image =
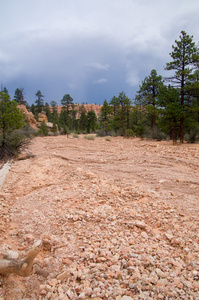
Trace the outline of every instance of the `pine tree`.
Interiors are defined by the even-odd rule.
[[[159,122],[160,122],[161,127],[166,133],[170,135],[173,140],[173,144],[176,144],[177,142],[178,131],[180,126],[181,107],[180,102],[180,94],[179,89],[177,89],[169,85],[168,87],[164,85],[162,85],[159,92],[158,107],[159,105],[159,113],[161,117]]]
[[[97,122],[97,118],[95,112],[92,110],[88,112],[87,115],[87,133],[90,133],[92,131],[94,132],[96,129]]]
[[[172,45],[173,50],[170,54],[172,61],[166,64],[166,70],[173,70],[176,72],[171,76],[166,79],[171,82],[176,87],[180,88],[181,109],[180,128],[180,142],[183,143],[184,139],[184,125],[185,115],[187,96],[189,85],[189,83],[192,78],[194,69],[196,68],[199,61],[199,54],[198,50],[193,41],[193,36],[189,36],[185,31],[181,31],[180,40],[175,40],[176,45]]]
[[[118,111],[121,119],[122,127],[123,136],[125,136],[125,126],[128,130],[129,128],[129,113],[131,102],[131,101],[126,95],[123,91],[119,94],[118,99],[118,101],[120,106],[120,110]],[[125,125],[125,121],[127,125],[126,127]]]
[[[65,94],[62,99],[61,101],[62,107],[63,105],[63,110],[66,110],[69,115],[69,111],[73,102],[73,98],[68,94]]]
[[[27,102],[25,100],[24,93],[24,89],[22,88],[19,89],[18,87],[15,91],[14,98],[15,101],[19,104],[21,104],[27,106]]]
[[[0,159],[2,159],[6,160],[17,154],[22,146],[26,144],[27,139],[23,134],[19,134],[15,132],[17,130],[21,128],[25,123],[24,117],[23,117],[22,113],[18,110],[17,105],[15,101],[10,101],[10,97],[7,93],[0,92],[0,133],[1,131],[0,138]]]
[[[105,136],[110,129],[111,129],[110,124],[110,122],[112,114],[112,109],[110,105],[108,105],[108,103],[106,99],[105,98],[103,105],[100,110],[100,122],[102,126],[103,132],[103,136],[105,133]]]
[[[154,130],[156,125],[157,105],[158,97],[159,87],[162,83],[162,76],[158,75],[157,76],[157,71],[154,69],[153,69],[150,74],[149,76],[145,77],[144,81],[143,81],[139,91],[138,90],[139,98],[139,102],[141,98],[142,100],[142,106],[146,108],[148,112],[148,113],[152,118],[151,122],[151,126]]]
[[[44,104],[43,96],[44,97],[39,89],[36,94],[35,94],[37,98],[36,101],[35,99],[37,113],[41,112]]]
[[[87,127],[87,114],[84,104],[82,104],[79,109],[80,117],[80,129],[82,132],[86,132],[85,131]]]

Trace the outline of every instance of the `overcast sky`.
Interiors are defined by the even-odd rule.
[[[179,37],[181,30],[185,30],[190,35],[194,35],[194,40],[198,45],[199,37],[199,0],[33,0],[8,0],[1,1],[0,34],[0,83],[7,88],[12,98],[16,88],[24,88],[26,101],[31,105],[36,99],[35,93],[40,89],[44,97],[44,101],[50,103],[53,99],[59,104],[65,94],[70,94],[75,103],[93,103],[102,104],[104,100],[110,101],[113,96],[117,96],[123,90],[130,99],[133,99],[143,79],[150,74],[152,69],[156,69],[159,75],[165,76],[170,71],[164,71],[165,63],[171,61],[169,54],[172,50],[172,46]]]

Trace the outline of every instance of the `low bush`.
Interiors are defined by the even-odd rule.
[[[69,136],[70,135],[70,131],[68,127],[65,125],[64,124],[62,128],[61,126],[60,133],[61,134]]]
[[[126,137],[129,138],[134,136],[134,133],[132,129],[126,129],[125,134]]]
[[[151,139],[159,141],[164,140],[168,139],[167,138],[167,135],[158,128],[153,129],[149,128],[148,128],[145,133],[145,137]]]
[[[102,129],[100,129],[96,131],[98,137],[102,137],[106,136],[105,131]]]
[[[17,157],[20,152],[26,149],[29,144],[32,137],[36,136],[37,132],[30,127],[28,126],[24,126],[19,129],[14,130],[10,132],[7,132],[5,138],[3,138],[2,134],[0,137],[0,159],[8,160],[9,159],[13,157]]]
[[[59,134],[59,132],[48,132],[48,136],[58,136]]]
[[[198,141],[199,141],[199,126],[197,127],[196,127],[189,131],[191,132],[187,133],[186,133],[184,137],[185,141],[187,141],[189,143],[194,143]]]
[[[84,138],[88,140],[92,140],[92,142],[95,138],[95,136],[93,135],[85,135]]]
[[[40,128],[38,131],[38,135],[44,136],[48,136],[49,131],[47,126],[45,122],[46,121],[42,121]]]
[[[119,129],[115,131],[116,130],[110,130],[106,132],[102,129],[100,129],[96,131],[97,135],[97,137],[98,137],[112,136],[113,137],[122,136],[123,132],[122,134],[122,129]]]

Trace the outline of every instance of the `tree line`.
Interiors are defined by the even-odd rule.
[[[44,109],[50,122],[56,123],[64,132],[72,130],[79,132],[89,132],[97,130],[101,135],[114,134],[118,134],[124,136],[145,136],[159,139],[168,138],[172,139],[175,144],[179,138],[182,144],[185,139],[193,142],[198,138],[199,132],[199,51],[193,40],[193,36],[189,36],[185,31],[181,31],[179,38],[172,47],[171,57],[171,61],[166,63],[165,70],[171,71],[167,78],[163,78],[154,68],[149,75],[144,78],[133,100],[129,99],[124,92],[119,93],[118,97],[114,96],[109,102],[105,99],[101,111],[99,121],[93,111],[87,113],[83,105],[79,108],[80,112],[77,119],[77,110],[72,98],[69,94],[64,95],[61,101],[62,107],[61,115],[58,115],[56,110],[57,104],[54,100],[50,103],[52,108],[51,110],[48,103],[44,104],[43,96],[39,90],[36,94],[37,98],[34,105],[30,108],[37,119],[37,113]],[[22,91],[15,90],[15,100],[23,103],[24,99]]]
[[[66,134],[70,132],[83,133],[97,132],[100,135],[120,135],[126,137],[134,136],[154,138],[160,140],[166,138],[172,139],[174,144],[179,140],[182,144],[185,139],[191,142],[195,142],[199,137],[199,50],[193,40],[193,36],[189,36],[185,31],[181,31],[179,38],[172,47],[171,57],[171,61],[166,63],[165,70],[171,71],[169,76],[165,78],[158,74],[156,70],[152,69],[149,75],[144,78],[133,100],[129,99],[123,90],[118,96],[113,96],[110,101],[104,100],[98,119],[94,111],[86,111],[84,104],[77,106],[69,94],[65,94],[61,100],[62,109],[59,115],[56,101],[51,101],[50,105],[44,102],[44,96],[40,90],[35,93],[36,98],[35,103],[29,106],[25,99],[23,87],[15,89],[14,99],[10,100],[8,90],[4,87],[0,93],[0,145],[1,149],[0,158],[9,154],[9,148],[12,143],[9,139],[14,131],[18,130],[26,125],[26,132],[22,140],[26,141],[27,133],[27,125],[23,117],[17,109],[17,104],[24,104],[34,115],[37,120],[40,111],[45,111],[48,121],[53,123],[54,132],[58,126],[59,133]],[[17,144],[20,148],[20,138]]]
[[[172,71],[170,75],[164,79],[160,76],[154,68],[149,75],[145,77],[136,94],[134,101],[134,105],[132,107],[132,101],[126,96],[124,92],[120,93],[118,97],[113,97],[109,103],[105,100],[101,111],[101,122],[103,130],[105,134],[112,130],[121,130],[123,136],[135,135],[141,137],[145,136],[159,139],[168,138],[172,139],[175,145],[179,138],[181,144],[185,139],[191,142],[195,142],[199,137],[199,50],[193,41],[193,36],[190,36],[183,30],[179,38],[172,47],[171,58],[171,62],[166,63],[165,70]]]
[[[24,89],[16,88],[13,101],[12,101],[5,86],[0,93],[0,160],[2,159],[6,160],[13,156],[17,156],[20,152],[20,151],[26,147],[32,137],[36,135],[49,135],[49,131],[45,122],[41,122],[38,132],[30,128],[28,121],[21,111],[20,112],[17,106],[21,104],[25,105],[28,110],[32,112],[37,121],[39,113],[45,112],[49,122],[53,123],[51,130],[51,134],[57,135],[58,134],[69,134],[70,132],[79,133],[86,133],[95,132],[98,127],[98,122],[96,114],[93,110],[87,112],[84,104],[78,106],[73,103],[73,99],[69,94],[65,94],[61,101],[62,107],[60,115],[58,112],[58,107],[56,101],[51,101],[50,105],[46,102],[44,105],[44,96],[39,89],[35,94],[36,98],[35,103],[30,106],[28,104],[25,100],[24,93]]]
[[[34,104],[31,105],[30,110],[34,115],[37,121],[38,119],[38,114],[43,111],[44,111],[47,117],[49,122],[53,123],[53,128],[56,128],[58,126],[59,131],[63,134],[67,134],[72,131],[78,133],[87,133],[94,132],[97,128],[97,116],[93,110],[87,112],[84,104],[80,105],[75,104],[73,99],[69,94],[65,94],[61,100],[61,111],[62,112],[58,113],[58,106],[56,101],[50,101],[50,105],[46,102],[44,105],[43,96],[40,90],[36,94],[37,98]]]

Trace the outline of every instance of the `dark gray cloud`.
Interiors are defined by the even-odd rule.
[[[13,0],[8,0],[1,5],[0,36],[1,41],[0,52],[0,83],[6,86],[12,97],[17,87],[23,87],[29,104],[35,102],[35,93],[40,88],[47,102],[55,100],[59,103],[65,93],[70,93],[75,102],[102,103],[105,99],[109,100],[120,92],[125,91],[128,97],[133,98],[141,82],[150,72],[154,67],[161,76],[165,74],[164,67],[170,59],[169,53],[172,45],[179,36],[181,30],[185,30],[189,34],[194,36],[196,43],[198,39],[199,20],[198,18],[199,4],[198,0],[154,1],[141,0],[137,1],[126,0],[122,1],[118,0],[80,0],[68,1],[40,0],[31,1],[21,0],[17,2]]]

